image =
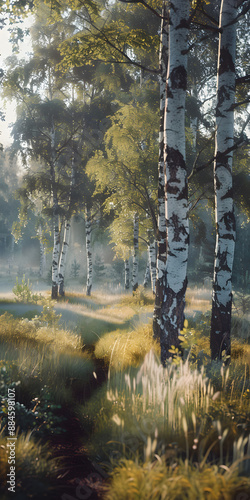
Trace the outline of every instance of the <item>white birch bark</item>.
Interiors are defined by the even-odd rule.
[[[93,280],[93,271],[92,258],[91,237],[91,214],[90,209],[86,206],[85,220],[86,242],[87,264],[87,276],[86,291],[86,295],[89,296],[91,295],[91,292]]]
[[[155,296],[155,302],[153,318],[153,325],[154,337],[160,341],[161,308],[163,295],[166,260],[166,225],[165,202],[165,173],[164,150],[164,115],[166,100],[166,83],[168,56],[168,29],[167,8],[167,4],[166,0],[163,0],[162,7],[162,15],[160,40],[159,61],[160,74],[159,78],[160,96],[160,117],[159,140],[158,178],[158,227],[157,242],[158,244],[157,253]]]
[[[70,238],[71,222],[70,220],[65,220],[64,227],[64,232],[62,245],[59,262],[59,270],[58,274],[59,288],[59,293],[60,297],[65,295],[64,282],[65,277],[66,261]]]
[[[139,247],[139,220],[138,213],[134,213],[134,229],[133,250],[133,259],[132,280],[132,290],[135,291],[138,287],[138,267]]]
[[[130,285],[129,268],[129,259],[125,259],[124,264],[125,280],[125,289],[128,290]]]
[[[58,202],[55,181],[55,132],[54,125],[52,122],[51,135],[51,162],[50,167],[51,185],[53,200],[53,233],[54,239],[52,259],[52,290],[51,295],[52,299],[56,299],[58,295],[58,266],[60,251],[60,240],[59,223],[58,206]]]
[[[234,113],[235,91],[235,60],[236,38],[236,24],[237,4],[236,0],[222,0],[220,15],[220,28],[222,28],[219,38],[218,65],[217,70],[217,92],[216,125],[215,159],[214,166],[215,211],[216,231],[216,242],[212,300],[211,336],[210,341],[212,359],[221,358],[223,350],[230,356],[230,340],[232,293],[232,272],[235,242],[235,221],[232,192],[232,170],[233,152],[226,152],[234,145]]]
[[[71,223],[71,219],[67,219],[69,220],[65,220],[63,241],[61,251],[59,262],[59,293],[62,297],[65,295],[64,280],[65,278],[66,262],[70,239]],[[71,176],[70,185],[69,200],[68,213],[71,214],[72,196],[73,190],[75,186],[75,168],[76,170],[75,164],[74,151],[72,156],[71,171]]]
[[[154,241],[149,245],[148,249],[149,255],[149,263],[150,269],[151,285],[152,291],[155,295],[156,279],[156,261],[157,253],[156,242]]]
[[[60,242],[59,221],[59,217],[56,208],[56,203],[54,200],[54,210],[55,212],[53,218],[53,231],[54,241],[53,245],[52,264],[52,291],[51,295],[53,299],[57,298],[58,294],[58,264],[60,249]]]
[[[169,350],[172,345],[179,347],[179,333],[183,327],[184,317],[185,295],[187,283],[187,263],[189,238],[187,173],[185,157],[185,103],[187,80],[187,56],[185,52],[187,48],[188,36],[189,0],[175,0],[170,3],[169,40],[169,54],[164,135],[165,133],[166,187],[166,204],[167,238],[168,245],[164,293],[161,315],[161,360],[164,365],[170,355]]]

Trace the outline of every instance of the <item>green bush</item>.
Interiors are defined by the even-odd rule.
[[[33,303],[37,304],[38,300],[41,298],[41,294],[33,294],[31,290],[31,285],[28,278],[26,282],[26,280],[25,275],[23,275],[21,283],[20,284],[17,276],[16,279],[16,283],[14,287],[13,288],[13,293],[15,294],[18,301],[29,303]]]

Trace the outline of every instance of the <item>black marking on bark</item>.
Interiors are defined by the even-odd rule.
[[[232,186],[221,198],[221,200],[224,200],[229,198],[233,198],[233,191]]]
[[[182,287],[180,291],[176,294],[172,289],[167,286],[164,295],[162,308],[161,315],[162,318],[160,335],[161,349],[161,361],[164,367],[166,361],[171,355],[170,350],[172,345],[179,347],[180,343],[179,336],[179,332],[183,329],[185,317],[184,315],[185,299],[185,294],[187,286],[187,279],[185,279]],[[176,306],[172,308],[175,298],[176,300]]]
[[[231,273],[231,270],[229,266],[228,265],[227,258],[228,254],[227,250],[226,250],[222,252],[218,251],[217,253],[217,257],[219,261],[219,267],[218,271],[221,270],[221,271],[225,271]]]
[[[174,186],[167,182],[166,186],[166,190],[168,194],[172,194],[176,195],[179,191],[179,188],[176,186]],[[180,197],[176,198],[179,199],[179,198]]]
[[[184,187],[180,192],[179,197],[178,195],[177,200],[188,199],[188,189],[187,182]]]
[[[236,223],[235,216],[233,212],[229,212],[225,214],[224,215],[222,219],[223,220],[227,231],[231,232],[236,230]]]
[[[166,97],[169,98],[173,98],[173,94],[171,90],[171,88],[167,82],[166,87]]]
[[[217,94],[218,98],[216,110],[216,115],[217,117],[217,112],[221,107],[224,103],[225,101],[230,99],[230,96],[229,87],[224,85],[218,89],[218,93]]]
[[[179,66],[174,68],[171,73],[169,78],[170,78],[171,83],[171,87],[174,91],[175,90],[179,89],[186,90],[187,86],[187,73],[186,69],[183,65],[179,65]]]
[[[235,241],[235,236],[232,234],[226,234],[222,236],[221,235],[221,239],[226,240],[231,240]]]
[[[217,174],[215,174],[215,183],[217,192],[219,189],[220,191],[221,185],[221,183],[219,179]]]
[[[235,68],[231,53],[230,52],[227,48],[223,47],[222,46],[220,52],[220,56],[219,75],[220,75],[226,72],[235,72]]]
[[[180,179],[177,179],[177,173],[179,168],[186,169],[186,165],[183,156],[180,152],[180,151],[175,149],[168,146],[167,145],[166,152],[166,160],[167,166],[169,170],[169,178],[167,179],[168,185],[172,182],[176,183],[180,183]]]
[[[221,167],[222,167],[229,171],[231,175],[231,167],[228,162],[228,155],[224,153],[226,152],[217,151],[216,158],[216,170]]]

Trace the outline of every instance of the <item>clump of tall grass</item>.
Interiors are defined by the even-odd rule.
[[[28,404],[31,399],[39,395],[42,388],[46,386],[53,388],[53,400],[57,403],[62,404],[72,402],[75,397],[83,398],[86,389],[93,378],[94,364],[81,350],[66,350],[53,349],[49,346],[40,346],[22,345],[22,348],[18,350],[12,347],[0,346],[0,353],[1,359],[5,360],[8,367],[8,371],[12,380],[20,382],[16,390],[20,402]]]
[[[213,388],[204,373],[204,366],[199,372],[197,369],[191,370],[189,362],[181,362],[177,365],[171,364],[165,368],[160,364],[154,353],[150,351],[145,357],[144,361],[136,376],[131,376],[129,373],[125,374],[120,388],[108,388],[107,397],[109,401],[117,401],[120,392],[122,405],[124,409],[123,415],[114,415],[113,419],[122,429],[126,429],[129,420],[130,432],[134,435],[140,435],[144,442],[144,454],[147,459],[157,450],[159,451],[159,445],[163,443],[170,443],[181,435],[187,440],[188,429],[192,429],[195,436],[199,431],[198,427],[197,416],[207,412],[214,393]]]
[[[159,353],[159,346],[153,338],[152,324],[140,325],[133,331],[128,332],[128,331],[117,330],[106,334],[96,343],[95,350],[95,354],[96,358],[102,358],[111,368],[116,370],[123,369],[130,365],[135,366],[142,362],[146,354],[152,349]]]
[[[182,447],[184,453],[188,456],[190,447],[192,448],[193,440],[199,438],[202,418],[208,410],[214,394],[213,389],[203,370],[192,369],[187,360],[184,364],[181,360],[178,365],[173,363],[165,368],[161,365],[156,355],[151,350],[146,356],[140,368],[131,368],[129,373],[111,372],[108,384],[106,402],[103,394],[99,395],[97,401],[90,401],[84,410],[87,421],[94,420],[94,430],[92,443],[102,451],[106,447],[106,451],[115,449],[123,453],[125,457],[130,457],[137,453],[146,459],[156,452],[163,453],[167,446],[174,442],[178,442],[178,446]]]
[[[62,351],[67,350],[73,351],[82,349],[82,344],[80,336],[69,331],[55,328],[43,321],[38,316],[32,320],[15,318],[10,314],[6,312],[0,318],[0,344],[5,345],[19,347],[27,345],[34,346],[49,346],[54,349]]]
[[[16,491],[14,495],[18,498],[20,493],[23,499],[27,494],[27,497],[33,498],[33,494],[37,494],[40,490],[41,498],[46,495],[51,487],[51,482],[56,476],[59,466],[58,460],[53,459],[51,454],[46,445],[42,445],[33,439],[31,431],[26,434],[17,434],[17,438],[15,442],[15,452],[16,462],[15,466],[16,484]],[[7,478],[7,474],[10,470],[10,466],[8,462],[9,451],[7,439],[1,435],[0,438],[0,481],[1,485],[0,490],[2,493],[7,490],[6,482]]]
[[[239,498],[249,498],[250,492],[250,479],[246,477],[240,477],[237,470],[233,467],[229,468],[221,468],[215,465],[205,465],[201,468],[197,465],[180,462],[176,462],[171,466],[167,466],[164,460],[158,457],[158,461],[144,463],[142,466],[131,460],[124,460],[120,462],[119,466],[115,468],[112,474],[111,483],[105,496],[105,500],[120,500],[137,499],[150,500],[153,498],[156,500],[191,500],[195,499],[204,500],[229,500],[238,498],[237,494],[239,494]]]

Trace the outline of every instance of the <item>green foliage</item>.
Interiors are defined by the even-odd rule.
[[[75,258],[73,262],[71,265],[71,275],[73,278],[77,278],[79,275],[80,267],[81,267],[79,263],[78,263]]]
[[[54,396],[45,385],[38,397],[32,399],[28,408],[23,404],[16,401],[15,404],[15,425],[19,432],[25,432],[32,431],[36,437],[47,438],[52,434],[60,434],[65,432],[63,425],[66,421],[65,417],[61,414],[61,405],[57,404],[53,404]],[[2,387],[0,396],[1,404],[0,418],[2,427],[6,432],[8,421],[8,405],[7,396],[8,386],[1,384]],[[19,382],[10,384],[12,386],[17,386],[21,383]],[[11,368],[10,371],[7,363],[5,366],[6,370],[11,372]],[[2,392],[6,392],[6,397],[2,396]]]
[[[16,279],[16,283],[12,291],[16,297],[18,301],[37,304],[38,300],[42,298],[40,294],[33,294],[31,290],[31,285],[28,278],[27,281],[24,274],[21,282],[20,284],[17,276]]]
[[[58,324],[60,320],[61,316],[61,315],[56,313],[54,307],[54,301],[50,299],[46,299],[42,298],[43,309],[41,313],[37,318],[38,322],[40,322],[44,325],[48,327],[53,327],[54,329],[58,328]]]

